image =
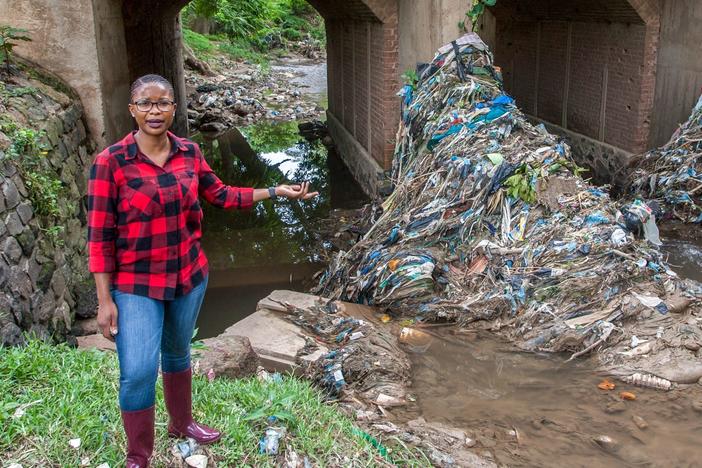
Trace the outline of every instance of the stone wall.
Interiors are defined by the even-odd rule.
[[[91,161],[94,148],[87,133],[80,100],[54,77],[48,78],[43,72],[41,81],[25,75],[14,76],[11,81],[0,82],[0,113],[6,134],[0,133],[0,345],[23,344],[26,331],[42,339],[57,342],[72,340],[70,329],[76,314],[94,315],[94,291],[82,294],[83,288],[90,291],[86,247],[86,212],[83,196],[86,192],[87,179],[85,172]],[[38,162],[45,172],[61,179],[62,191],[58,203],[58,216],[51,218],[37,215],[31,199],[27,176],[28,170],[12,154],[12,133],[5,126],[9,124],[42,132],[39,138],[43,152]],[[58,227],[61,231],[50,231]]]

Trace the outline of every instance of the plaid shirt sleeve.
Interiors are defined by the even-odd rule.
[[[112,169],[109,164],[108,157],[102,154],[97,156],[90,170],[88,189],[88,241],[89,271],[93,273],[111,272],[115,271],[115,241],[117,237],[116,217],[117,211],[117,189]]]
[[[225,184],[218,178],[205,159],[201,152],[200,148],[196,145],[195,149],[196,153],[196,157],[199,161],[199,169],[198,173],[199,183],[199,192],[209,203],[217,207],[225,209],[247,209],[252,207],[253,203],[253,188],[245,188],[230,186]]]

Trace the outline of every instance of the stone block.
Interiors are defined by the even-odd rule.
[[[49,321],[54,314],[57,307],[56,301],[52,293],[48,291],[48,293],[44,295],[38,307],[33,312],[33,317],[35,322],[45,323]]]
[[[5,205],[7,209],[11,209],[16,207],[20,202],[21,200],[19,191],[14,183],[11,179],[6,179],[2,187],[2,190],[5,201]]]
[[[197,366],[200,372],[205,373],[212,369],[216,376],[223,376],[231,378],[240,378],[253,375],[259,365],[259,358],[253,349],[249,340],[247,337],[223,334],[217,337],[204,340],[203,341],[207,349],[196,351],[197,355],[194,359],[200,363]]]
[[[25,340],[21,329],[14,323],[8,323],[0,328],[0,346],[20,346],[24,344]]]
[[[10,267],[9,282],[9,291],[15,296],[24,299],[29,300],[33,289],[29,275],[23,271],[21,267],[16,265]]]
[[[31,204],[25,201],[19,204],[16,209],[17,213],[19,216],[22,223],[26,224],[33,218],[34,212]]]
[[[22,248],[18,241],[13,237],[9,236],[3,244],[3,252],[9,260],[13,263],[17,264],[22,256]]]
[[[55,292],[56,297],[61,297],[66,289],[67,284],[66,280],[66,276],[64,274],[61,269],[56,269],[53,274],[50,283],[51,289]]]
[[[107,339],[101,334],[97,332],[97,334],[82,336],[77,337],[78,348],[89,349],[96,349],[106,351],[116,351],[115,343]]]
[[[75,320],[71,328],[71,334],[72,334],[78,337],[92,335],[99,333],[99,329],[96,316],[88,319],[81,319]]]
[[[26,188],[21,176],[18,173],[12,176],[12,180],[14,183],[18,191],[21,196],[27,198],[29,197],[29,193]]]
[[[25,256],[29,256],[32,252],[36,241],[36,238],[31,228],[28,225],[20,234],[16,236],[16,238],[20,245]]]
[[[5,218],[5,224],[8,231],[11,236],[16,236],[21,233],[24,229],[24,225],[21,220],[20,216],[15,211],[11,211]]]

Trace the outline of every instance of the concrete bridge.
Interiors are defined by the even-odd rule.
[[[553,130],[569,136],[579,154],[602,171],[614,171],[632,154],[664,142],[678,123],[684,120],[702,85],[702,54],[698,53],[702,37],[702,3],[698,0],[501,0],[484,16],[478,31],[495,51],[497,65],[502,66],[507,88],[526,112],[548,123]],[[328,125],[344,159],[368,192],[378,193],[383,184],[383,172],[390,167],[399,113],[399,100],[395,95],[400,85],[400,74],[420,61],[429,61],[437,47],[459,35],[458,25],[468,7],[469,0],[308,0],[326,20],[329,104]],[[126,109],[129,83],[140,74],[158,72],[175,83],[178,102],[185,102],[179,12],[189,0],[0,0],[1,22],[29,29],[34,41],[18,47],[17,52],[56,73],[81,94],[91,135],[103,146],[133,128]],[[183,111],[177,115],[176,132],[187,133],[187,118]]]

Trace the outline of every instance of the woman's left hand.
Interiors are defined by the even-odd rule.
[[[288,185],[281,185],[275,188],[276,195],[280,197],[285,197],[290,199],[307,200],[315,197],[320,194],[317,192],[310,192],[309,182],[303,182],[302,184]]]

